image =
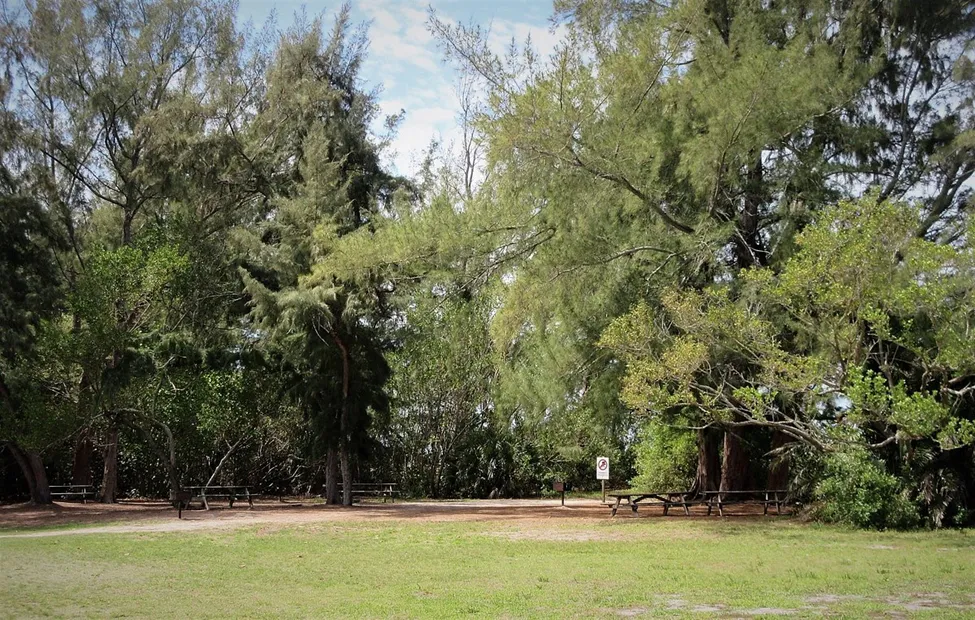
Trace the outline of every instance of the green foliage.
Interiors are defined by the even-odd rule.
[[[962,523],[975,503],[975,341],[970,336],[975,300],[971,178],[975,173],[972,42],[975,17],[964,2],[898,3],[849,0],[622,2],[560,0],[556,7],[567,37],[548,60],[514,44],[506,56],[493,55],[486,31],[429,20],[448,56],[463,65],[463,141],[459,158],[432,147],[417,180],[393,179],[381,164],[387,138],[373,135],[380,108],[360,79],[367,41],[344,7],[329,32],[317,18],[281,34],[237,31],[233,3],[223,0],[37,1],[3,17],[0,29],[0,229],[8,243],[0,260],[1,436],[53,454],[81,430],[95,437],[122,429],[127,476],[151,462],[165,464],[170,484],[206,473],[228,446],[234,475],[275,454],[309,487],[321,482],[321,454],[340,446],[344,468],[386,477],[402,471],[417,493],[474,495],[533,492],[552,476],[586,485],[593,456],[608,454],[627,478],[636,429],[642,475],[684,480],[692,441],[667,425],[710,426],[756,445],[786,438],[822,455],[863,448],[880,459],[931,523]],[[849,467],[877,480],[871,461],[857,458]]]
[[[634,444],[636,477],[630,481],[630,486],[636,489],[665,491],[672,490],[684,490],[691,488],[694,478],[697,459],[697,447],[694,432],[670,426],[652,420],[644,423],[640,429],[637,442]]]
[[[58,272],[55,253],[62,245],[49,215],[37,201],[11,194],[15,189],[0,181],[0,236],[3,240],[3,251],[0,256],[0,350],[7,360],[16,354],[25,354],[36,336],[41,321],[56,314],[62,302],[61,276]],[[0,173],[0,179],[10,180],[7,172],[4,168]]]
[[[481,485],[478,481],[489,469],[488,462],[475,466],[461,463],[465,456],[480,453],[479,444],[489,441],[488,436],[497,432],[492,395],[494,376],[484,303],[476,300],[465,301],[428,295],[415,297],[415,306],[406,313],[406,328],[399,334],[404,346],[389,358],[393,373],[390,387],[394,408],[388,431],[391,451],[400,456],[399,471],[402,480],[414,494],[436,497],[471,496]],[[475,474],[475,479],[466,479],[469,474]]]
[[[815,508],[815,516],[827,522],[840,523],[864,528],[887,529],[903,529],[917,526],[920,520],[916,506],[909,499],[901,481],[886,471],[884,465],[863,448],[854,446],[828,455],[826,462],[825,476],[816,487],[815,497],[821,504]]]

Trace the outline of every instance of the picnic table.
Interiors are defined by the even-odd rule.
[[[395,498],[399,493],[396,483],[383,482],[377,483],[352,483],[352,492],[353,498],[370,497],[382,497],[385,504],[388,499],[395,503]],[[339,493],[341,494],[343,490],[343,483],[338,484]]]
[[[192,501],[200,500],[205,510],[209,510],[209,499],[228,499],[230,508],[238,498],[242,498],[246,499],[250,507],[253,508],[253,495],[250,491],[248,486],[236,485],[238,486],[189,486],[184,489],[192,493]]]
[[[707,491],[703,493],[708,509],[708,515],[710,515],[714,506],[718,508],[719,515],[723,517],[723,506],[730,504],[757,504],[763,506],[763,514],[767,515],[769,506],[774,505],[776,509],[776,514],[781,514],[781,506],[787,502],[788,490],[742,490],[740,491]]]
[[[93,485],[85,485],[65,484],[63,485],[50,485],[51,497],[55,499],[80,499],[85,503],[90,499],[96,499],[96,493]]]
[[[707,491],[701,492],[691,491],[641,492],[614,492],[606,494],[615,500],[608,503],[612,510],[611,516],[615,516],[620,507],[625,503],[636,514],[640,505],[659,505],[663,507],[663,514],[667,515],[670,508],[677,506],[682,507],[685,515],[690,515],[689,507],[693,505],[707,505],[709,517],[716,506],[720,516],[724,516],[724,506],[739,504],[755,504],[763,506],[763,514],[768,514],[769,506],[774,506],[777,514],[781,514],[781,506],[787,502],[788,490],[743,490],[741,491]]]
[[[611,492],[606,495],[616,500],[608,502],[612,509],[611,516],[615,516],[622,503],[625,502],[635,515],[638,511],[638,507],[642,504],[649,505],[663,505],[664,515],[667,515],[670,507],[680,505],[689,516],[689,506],[700,501],[695,501],[694,493],[685,491],[667,491],[665,492]]]

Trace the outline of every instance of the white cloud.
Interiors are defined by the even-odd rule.
[[[388,11],[384,9],[378,9],[370,12],[371,17],[376,27],[378,27],[381,31],[392,32],[397,32],[400,28],[400,21]]]
[[[558,44],[564,39],[566,34],[565,27],[561,25],[556,27],[554,31],[549,27],[508,20],[496,20],[491,23],[488,39],[489,48],[496,54],[502,55],[506,53],[513,39],[516,45],[520,47],[530,38],[533,49],[542,57],[546,58],[554,52]]]
[[[457,74],[455,68],[441,62],[442,54],[426,26],[428,0],[364,0],[353,5],[357,18],[369,20],[370,49],[362,74],[363,78],[372,85],[384,84],[379,103],[382,111],[380,122],[388,115],[405,111],[405,117],[386,155],[386,160],[400,174],[415,173],[420,156],[433,139],[447,145],[459,143],[461,136],[457,121],[460,105],[456,92]],[[523,20],[531,19],[528,13],[517,12],[517,19],[496,19],[490,24],[489,45],[493,51],[504,53],[513,37],[518,45],[522,45],[530,33],[534,48],[543,56],[548,56],[565,34],[562,30],[551,31],[543,24],[534,25]],[[444,0],[439,0],[438,16],[447,21],[468,21],[465,11],[471,15],[478,13],[486,26],[485,10],[493,11],[496,7],[485,2],[470,3],[448,2],[450,16],[445,11]],[[376,131],[381,133],[381,125],[377,122]]]

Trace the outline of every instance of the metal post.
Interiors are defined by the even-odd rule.
[[[602,494],[602,503],[606,504],[606,482],[605,480],[601,480]]]

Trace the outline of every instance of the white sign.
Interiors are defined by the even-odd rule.
[[[597,457],[596,462],[596,480],[609,480],[609,459],[606,457]]]

